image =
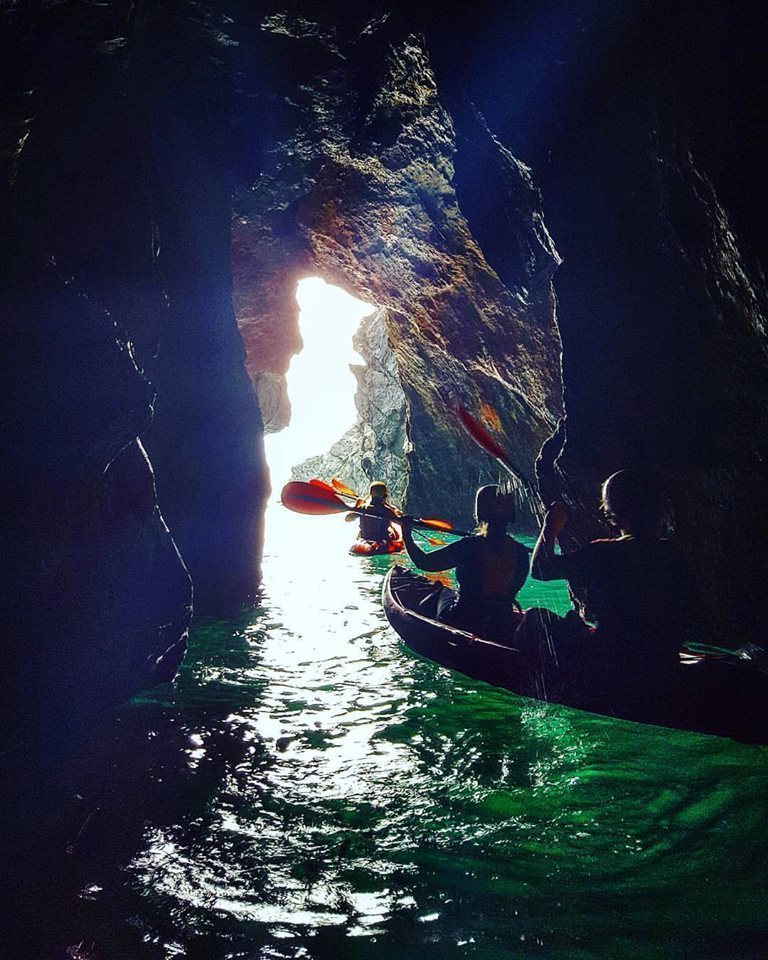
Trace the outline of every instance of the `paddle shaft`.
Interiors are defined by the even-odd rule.
[[[447,530],[434,526],[427,521],[417,518],[412,519],[413,526],[419,529],[426,530],[442,535],[451,534],[463,537],[472,535],[470,532],[456,529],[452,527]],[[346,512],[360,515],[377,516],[364,509],[349,507]],[[399,518],[392,518],[391,522],[396,524]]]
[[[349,513],[361,516],[377,516],[367,507],[356,504],[352,506],[344,502],[335,492],[322,482],[289,481],[282,489],[281,498],[283,505],[294,512],[306,515],[330,515],[336,513]],[[444,521],[421,518],[413,518],[414,526],[442,534],[453,533],[459,536],[469,536],[467,531],[456,530]],[[393,515],[389,517],[378,515],[396,524],[398,517]]]

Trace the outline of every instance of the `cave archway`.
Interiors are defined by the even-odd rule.
[[[505,225],[510,237],[508,262],[492,264],[481,249],[462,210],[455,177],[455,160],[464,148],[438,95],[425,49],[411,37],[394,49],[380,78],[375,110],[387,112],[389,135],[384,143],[353,134],[344,100],[329,100],[322,87],[305,90],[289,136],[283,131],[266,145],[266,163],[254,182],[236,196],[233,226],[234,305],[246,349],[247,365],[267,422],[273,413],[265,401],[274,394],[299,343],[296,310],[291,300],[296,277],[315,273],[382,307],[387,340],[404,395],[406,508],[414,512],[441,511],[462,523],[470,520],[473,491],[477,484],[497,479],[497,467],[476,450],[450,412],[451,401],[458,396],[471,410],[490,412],[494,423],[505,423],[505,444],[523,472],[533,476],[536,457],[561,415],[560,343],[550,280],[559,259],[543,224],[539,195],[528,170],[496,141],[479,118],[472,120],[492,161],[493,175],[510,204]],[[325,121],[318,131],[316,117],[322,108]]]
[[[356,419],[355,394],[357,383],[351,366],[364,366],[365,360],[355,348],[354,339],[364,318],[375,312],[375,307],[356,299],[340,288],[332,286],[316,276],[299,280],[296,292],[302,348],[291,360],[282,383],[284,390],[275,400],[283,415],[265,423],[265,450],[273,492],[277,492],[291,477],[291,471],[309,459],[322,460],[324,454],[352,428]],[[272,398],[262,398],[262,408]],[[273,386],[274,381],[271,377],[267,382]]]

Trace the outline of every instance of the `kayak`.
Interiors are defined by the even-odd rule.
[[[712,656],[681,652],[677,676],[672,679],[670,696],[663,699],[652,695],[628,697],[615,689],[576,688],[555,683],[544,689],[536,669],[536,656],[523,650],[486,639],[434,619],[435,582],[395,565],[386,575],[383,586],[383,607],[390,624],[409,649],[420,656],[467,676],[530,698],[557,703],[598,714],[642,723],[727,737],[746,742],[768,744],[768,674],[737,654]]]
[[[367,556],[398,553],[404,551],[404,541],[399,539],[390,539],[378,541],[358,539],[354,542],[349,551],[351,555]]]

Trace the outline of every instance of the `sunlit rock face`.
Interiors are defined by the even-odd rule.
[[[349,44],[342,59],[316,38],[315,73],[303,64],[301,82],[284,93],[291,106],[279,132],[268,142],[262,174],[237,196],[233,238],[236,263],[254,251],[257,269],[251,278],[242,269],[235,273],[236,304],[254,378],[263,369],[283,373],[296,336],[295,308],[285,305],[292,278],[307,269],[386,309],[388,340],[405,397],[405,427],[408,437],[406,506],[414,512],[442,511],[468,521],[475,487],[499,476],[491,461],[464,435],[449,407],[458,398],[496,430],[503,422],[507,448],[523,472],[531,475],[538,451],[561,415],[560,346],[555,323],[551,278],[559,260],[542,220],[539,195],[529,172],[494,138],[480,117],[469,111],[462,119],[461,137],[479,147],[504,195],[509,246],[498,270],[488,262],[463,212],[455,178],[459,135],[441,100],[426,50],[414,36],[397,43]],[[295,51],[285,39],[292,36],[290,23],[280,20],[280,41],[287,59],[306,51],[307,39],[296,26]],[[365,97],[356,86],[364,69],[368,71]],[[366,413],[359,429],[376,429]],[[367,387],[361,384],[362,409]]]
[[[365,495],[372,480],[380,480],[388,485],[391,501],[403,504],[408,473],[406,455],[408,443],[405,428],[405,398],[393,353],[389,344],[386,311],[381,309],[362,321],[358,332],[353,339],[354,350],[364,359],[364,364],[352,364],[351,368],[357,380],[355,402],[357,417],[355,424],[323,455],[312,457],[296,467],[292,473],[293,479],[338,478],[361,495]]]
[[[237,247],[266,229],[290,262],[314,271],[389,309],[390,336],[405,394],[409,438],[409,505],[418,510],[449,485],[458,492],[444,509],[459,510],[472,483],[494,474],[456,431],[444,399],[453,389],[493,423],[523,470],[558,416],[560,387],[550,281],[562,255],[554,280],[562,346],[566,421],[542,453],[539,472],[545,501],[565,494],[572,506],[571,543],[606,532],[595,513],[600,481],[616,469],[637,464],[657,473],[672,493],[679,533],[691,542],[702,576],[702,598],[720,637],[757,637],[767,576],[764,292],[749,244],[765,254],[763,160],[754,147],[755,106],[766,86],[755,12],[722,6],[596,3],[585,9],[556,1],[528,14],[515,4],[450,10],[426,3],[343,11],[332,2],[319,9],[295,1],[273,14],[262,37],[273,76],[263,169],[238,196]],[[530,180],[542,184],[546,223]],[[284,313],[282,337],[294,327]]]

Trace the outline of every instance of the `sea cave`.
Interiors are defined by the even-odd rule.
[[[768,314],[765,151],[765,29],[760,5],[540,0],[471,4],[210,0],[39,0],[0,8],[3,400],[3,815],[3,957],[48,960],[413,957],[428,949],[436,956],[752,960],[765,954],[768,755],[766,588],[768,581]],[[405,518],[447,518],[457,530],[473,531],[475,490],[499,482],[517,499],[514,534],[532,551],[546,507],[561,500],[570,514],[561,551],[613,536],[599,505],[603,480],[620,469],[647,471],[665,490],[669,531],[690,555],[703,640],[682,655],[712,670],[708,716],[700,725],[642,722],[501,682],[479,667],[415,656],[382,612],[382,582],[407,556],[349,556],[357,525],[343,520],[380,480]],[[342,498],[340,510],[302,517],[279,502],[290,479]],[[566,617],[580,590],[528,578],[519,602]],[[459,535],[424,527],[418,541],[439,548]],[[504,451],[498,458],[467,427],[462,410]]]

